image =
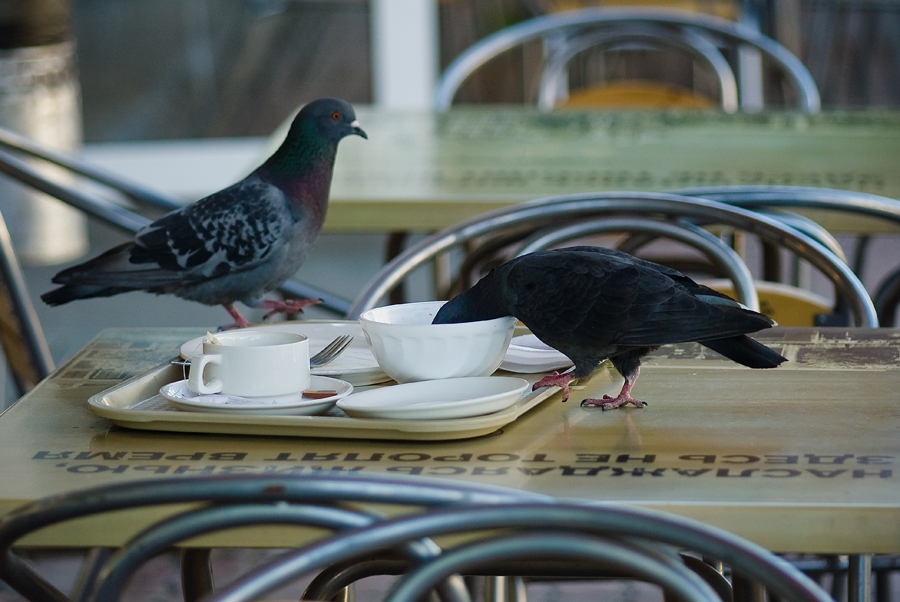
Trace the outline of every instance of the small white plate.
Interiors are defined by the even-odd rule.
[[[533,334],[517,336],[512,339],[500,368],[502,370],[519,373],[540,373],[572,366],[572,361],[565,355],[542,342]]]
[[[264,398],[255,398],[215,394],[200,395],[187,388],[187,380],[182,380],[164,385],[158,392],[178,409],[186,411],[251,415],[316,415],[327,411],[340,399],[352,393],[354,387],[349,383],[341,380],[319,376],[311,376],[309,390],[335,390],[336,394],[326,398],[316,399],[303,397],[302,393]]]
[[[338,336],[348,334],[355,337],[345,351],[328,365],[310,370],[313,375],[333,377],[346,381],[356,386],[361,386],[391,381],[380,367],[367,343],[361,327],[358,323],[294,323],[276,323],[268,325],[256,325],[252,328],[270,328],[276,331],[302,334],[308,337],[310,355],[314,355]],[[202,344],[204,337],[198,337],[183,344],[180,349],[181,356],[188,360],[202,353]]]
[[[518,401],[530,384],[523,379],[512,377],[463,377],[402,384],[374,389],[354,394],[338,401],[337,406],[350,416],[358,418],[415,419],[446,419],[470,417],[490,414],[505,409]]]

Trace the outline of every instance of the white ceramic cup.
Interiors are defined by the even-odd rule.
[[[308,388],[310,379],[309,344],[306,336],[297,334],[248,329],[214,334],[214,341],[204,340],[202,355],[192,358],[187,388],[196,393],[203,394],[219,393],[246,397],[272,397],[299,393]]]

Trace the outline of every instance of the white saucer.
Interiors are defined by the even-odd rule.
[[[346,381],[355,386],[361,386],[387,382],[391,380],[382,370],[366,342],[361,326],[357,323],[321,323],[290,322],[253,326],[254,329],[272,329],[278,332],[288,332],[308,336],[310,355],[314,355],[338,336],[348,334],[354,336],[353,340],[344,352],[329,364],[310,370],[313,375],[333,377]],[[180,349],[180,355],[187,360],[202,353],[203,336],[185,342]]]
[[[572,366],[573,362],[568,357],[539,340],[535,335],[530,334],[514,337],[511,341],[504,359],[499,368],[502,370],[519,373],[540,373]]]
[[[341,380],[319,376],[311,376],[309,389],[318,390],[336,390],[336,394],[326,398],[316,399],[303,397],[302,393],[262,398],[233,396],[222,394],[214,394],[200,395],[187,388],[187,379],[164,385],[158,392],[178,409],[187,411],[252,415],[313,415],[320,414],[333,407],[336,401],[350,394],[353,390],[353,385]]]
[[[464,418],[489,414],[505,409],[518,401],[530,384],[523,379],[512,377],[464,377],[409,383],[379,388],[353,394],[337,402],[337,406],[351,417],[364,418],[407,419],[411,420]]]

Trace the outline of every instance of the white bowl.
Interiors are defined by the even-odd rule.
[[[516,319],[511,316],[489,320],[454,324],[430,324],[445,300],[393,305],[371,309],[360,315],[360,322],[367,340],[379,364],[386,374],[400,383],[428,380],[491,375],[503,360],[514,330]]]

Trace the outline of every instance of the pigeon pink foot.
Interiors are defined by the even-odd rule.
[[[630,394],[635,380],[626,380],[619,394],[615,397],[604,395],[602,399],[588,398],[584,399],[581,403],[581,407],[599,407],[604,411],[618,408],[625,405],[633,405],[640,408],[646,407],[648,403],[632,398]]]
[[[264,300],[260,307],[271,310],[262,318],[265,320],[278,313],[292,314],[301,311],[304,307],[321,303],[321,299],[305,299],[297,300],[292,300],[281,301],[275,300]]]
[[[235,321],[233,324],[221,326],[219,330],[230,330],[238,328],[244,328],[251,325],[234,306],[233,304],[228,303],[222,305],[225,308]]]
[[[569,384],[573,379],[569,374],[561,374],[555,371],[552,374],[544,377],[533,385],[532,390],[533,391],[546,386],[556,386],[561,388],[563,393],[563,402],[567,401],[569,397]]]

